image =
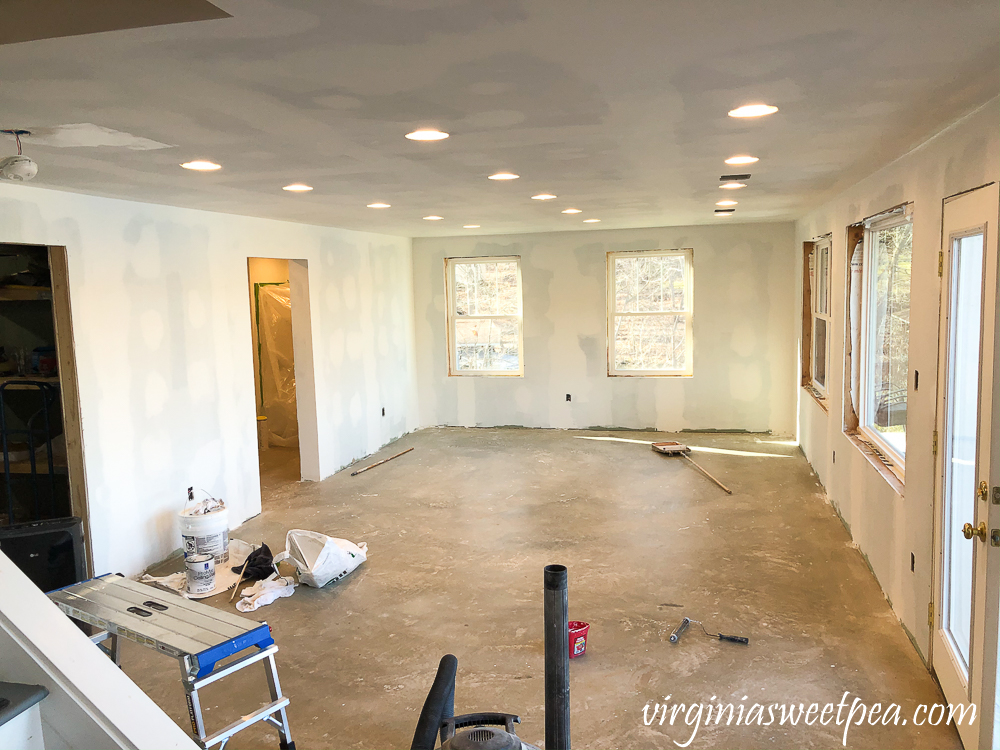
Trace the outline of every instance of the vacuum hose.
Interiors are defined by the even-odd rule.
[[[454,718],[454,698],[458,659],[453,655],[447,653],[441,660],[433,683],[422,708],[411,746],[411,750],[434,750],[439,729],[441,729],[443,720]],[[442,729],[442,742],[444,738]]]
[[[545,750],[570,750],[570,715],[568,598],[567,568],[561,565],[549,565],[544,568],[544,620]]]

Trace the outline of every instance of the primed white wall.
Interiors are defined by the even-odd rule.
[[[318,436],[319,476],[324,477],[414,428],[411,249],[410,239],[86,196],[26,186],[0,185],[0,241],[67,246],[95,571],[136,574],[179,547],[176,516],[190,484],[225,498],[233,527],[260,511],[247,257],[307,259]]]
[[[785,223],[587,231],[507,236],[414,239],[413,263],[417,366],[421,425],[493,426],[498,425],[568,428],[607,426],[668,430],[711,428],[793,433],[795,428],[797,296],[795,292],[793,224]],[[612,251],[693,247],[694,251],[694,375],[690,378],[607,377],[606,340],[606,253]],[[444,257],[517,255],[521,258],[525,377],[449,377],[447,373]]]
[[[936,402],[938,315],[940,283],[936,268],[941,242],[942,199],[1000,178],[1000,118],[997,98],[914,150],[845,191],[799,221],[796,226],[798,281],[801,296],[802,242],[832,231],[831,280],[831,364],[829,374],[830,411],[827,415],[807,393],[800,389],[799,435],[802,447],[868,561],[896,612],[926,658],[930,637],[926,612],[932,597],[932,542],[934,474],[932,447]],[[906,201],[913,201],[913,237],[906,476],[905,497],[898,495],[842,432],[846,290],[848,277],[846,226]],[[920,371],[919,391],[913,391],[913,371]],[[915,572],[910,571],[910,552],[916,556]]]

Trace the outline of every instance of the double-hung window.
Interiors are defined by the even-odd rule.
[[[693,371],[692,313],[693,309],[693,251],[689,249],[608,253],[608,373],[612,376],[691,376]]]
[[[861,331],[860,342],[861,364],[859,382],[859,430],[885,454],[891,467],[901,478],[904,465],[906,442],[911,259],[912,255],[912,231],[911,218],[908,210],[900,210],[888,216],[869,223],[865,229],[862,277]]]
[[[828,237],[815,242],[810,260],[812,267],[812,292],[811,307],[812,329],[811,378],[812,387],[825,399],[827,393],[827,380],[829,368],[830,302],[830,255],[831,243]]]
[[[470,375],[523,376],[522,301],[519,257],[482,257],[478,258],[445,258],[448,330],[449,374],[453,376]]]

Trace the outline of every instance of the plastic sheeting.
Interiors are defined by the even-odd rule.
[[[260,383],[263,412],[267,419],[270,445],[282,447],[298,447],[298,438],[290,291],[289,284],[263,285],[258,287],[258,336],[260,344]]]

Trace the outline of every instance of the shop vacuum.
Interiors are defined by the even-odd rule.
[[[455,687],[458,661],[454,655],[448,654],[441,659],[434,681],[422,708],[410,750],[434,750],[439,734],[442,750],[537,750],[536,746],[526,743],[517,736],[514,726],[520,722],[518,715],[494,712],[454,715]],[[544,568],[544,586],[545,750],[570,750],[568,589],[566,566],[550,565]]]

